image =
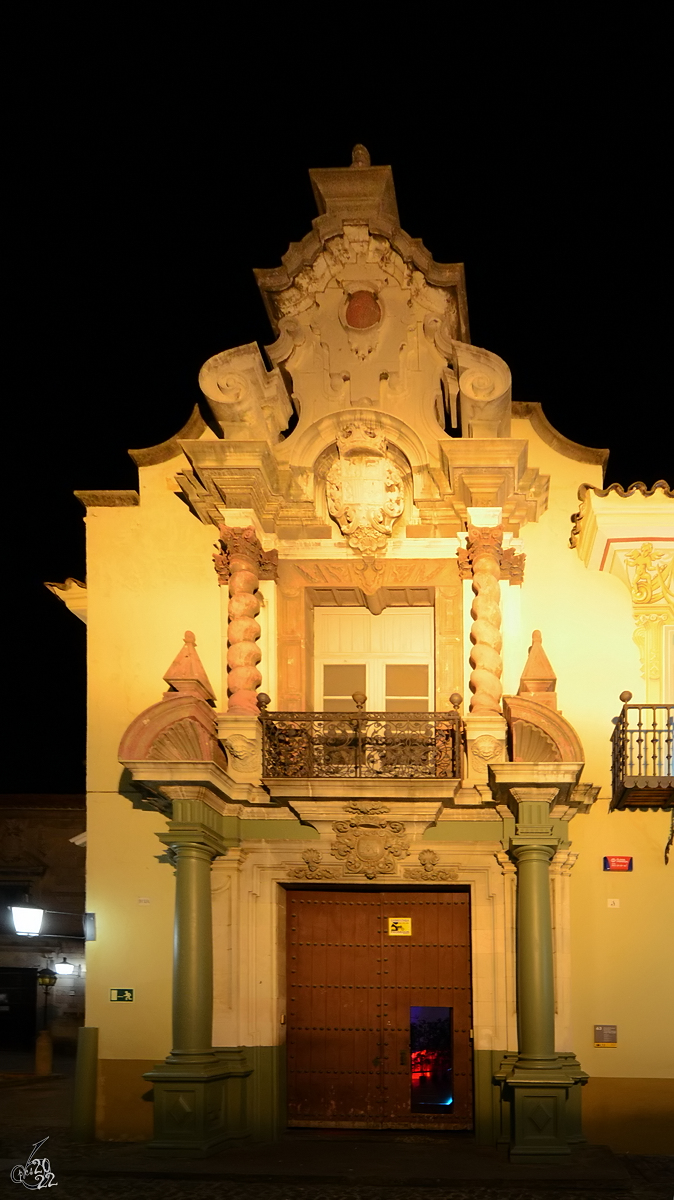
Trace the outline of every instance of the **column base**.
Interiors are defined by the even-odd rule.
[[[253,1070],[248,1067],[244,1051],[239,1048],[218,1049],[207,1061],[182,1061],[175,1055],[143,1076],[154,1084],[154,1136],[149,1148],[166,1152],[203,1155],[210,1153],[226,1140],[249,1136],[246,1097],[246,1080]]]
[[[510,1113],[509,1144],[511,1161],[547,1162],[569,1155],[572,1147],[583,1142],[580,1107],[580,1089],[589,1077],[581,1069],[574,1055],[570,1053],[558,1054],[547,1065],[533,1066],[514,1055],[506,1056],[494,1078],[501,1085],[502,1101],[508,1104]]]

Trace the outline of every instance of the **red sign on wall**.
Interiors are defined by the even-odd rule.
[[[632,871],[633,867],[633,858],[630,856],[604,856],[603,861],[603,867],[604,871]]]

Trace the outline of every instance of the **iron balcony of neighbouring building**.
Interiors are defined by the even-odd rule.
[[[267,779],[460,779],[462,775],[462,723],[458,712],[270,712],[262,710],[263,777]]]
[[[623,692],[620,698],[623,702],[621,714],[616,719],[612,739],[612,810],[636,809],[671,810],[674,806],[674,704],[630,704],[631,693]]]

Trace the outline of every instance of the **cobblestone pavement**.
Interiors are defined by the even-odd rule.
[[[65,1083],[55,1080],[36,1086],[0,1090],[0,1198],[25,1196],[23,1186],[10,1180],[11,1165],[24,1161],[35,1139],[50,1136],[45,1146],[59,1191],[48,1193],[57,1200],[154,1200],[336,1200],[674,1200],[674,1156],[616,1155],[600,1147],[586,1149],[563,1182],[547,1168],[540,1169],[548,1178],[512,1177],[506,1157],[460,1147],[452,1168],[462,1178],[442,1183],[432,1176],[450,1164],[432,1140],[415,1136],[395,1138],[395,1142],[410,1142],[410,1155],[398,1176],[393,1167],[401,1146],[384,1146],[373,1140],[367,1150],[358,1142],[341,1145],[294,1143],[290,1157],[285,1146],[286,1171],[290,1162],[303,1163],[302,1170],[286,1177],[274,1173],[275,1156],[262,1146],[257,1162],[251,1146],[250,1167],[235,1152],[230,1163],[210,1159],[187,1161],[150,1160],[142,1146],[99,1142],[86,1145],[73,1143],[69,1134],[69,1111]],[[382,1175],[364,1179],[365,1159],[372,1170],[371,1153],[378,1157]],[[428,1150],[417,1143],[429,1140]]]
[[[122,1200],[198,1200],[599,1200],[671,1200],[672,1186],[650,1186],[644,1181],[632,1188],[591,1189],[536,1185],[534,1189],[511,1186],[504,1188],[466,1185],[452,1186],[385,1187],[364,1185],[262,1183],[254,1181],[236,1182],[200,1179],[185,1180],[148,1178],[69,1176],[57,1180],[60,1189],[59,1200],[107,1200],[114,1197]],[[19,1195],[15,1186],[12,1193],[1,1193]]]
[[[236,1181],[210,1177],[171,1178],[150,1176],[145,1173],[121,1174],[106,1171],[104,1175],[69,1170],[56,1176],[59,1200],[106,1200],[114,1198],[121,1200],[189,1200],[671,1200],[674,1195],[674,1156],[623,1156],[629,1179],[619,1186],[612,1183],[605,1187],[599,1180],[588,1187],[581,1182],[564,1184],[550,1180],[524,1186],[520,1183],[499,1181],[490,1186],[462,1182],[458,1184],[373,1185],[361,1183],[274,1181],[254,1177]],[[0,1195],[18,1197],[23,1194],[19,1186],[10,1182],[8,1170],[3,1170],[0,1179]]]

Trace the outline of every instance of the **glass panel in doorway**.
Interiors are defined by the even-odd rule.
[[[453,1101],[452,1009],[448,1007],[432,1006],[411,1006],[410,1011],[410,1094],[411,1111],[420,1113],[447,1112]]]
[[[353,694],[358,692],[366,694],[366,664],[357,664],[329,665],[325,664],[323,670],[323,711],[330,712],[337,712],[356,711],[356,706],[352,698]]]
[[[389,712],[415,712],[428,711],[429,673],[428,664],[387,664],[385,678],[386,686],[385,709]]]

